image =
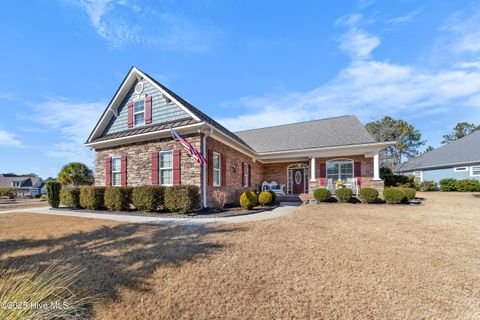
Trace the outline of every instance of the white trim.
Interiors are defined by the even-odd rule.
[[[473,174],[474,168],[478,168],[478,171],[480,171],[480,165],[473,165],[475,166],[470,166],[470,176],[472,177],[476,177],[480,176],[480,172],[479,174]]]
[[[165,137],[166,136],[171,136],[171,128],[167,129],[151,132],[129,136],[112,139],[90,143],[86,143],[85,146],[90,147],[102,147],[117,146],[121,143],[130,143],[140,141],[144,141],[161,137],[162,133],[166,133]],[[178,131],[186,129],[198,127],[203,125],[205,123],[201,122],[202,123],[197,123],[189,125],[173,128]]]
[[[121,173],[122,175],[121,168],[122,164],[121,163],[121,156],[112,156],[110,160],[111,162],[110,168],[111,167],[110,173],[111,179],[111,186],[121,186]],[[120,168],[118,171],[114,171],[114,166],[113,164],[114,160],[117,160],[117,158],[120,162]],[[116,174],[120,174],[120,184],[115,184],[114,173]]]
[[[354,179],[355,177],[355,162],[353,159],[345,158],[339,158],[335,159],[331,159],[325,162],[325,179],[328,180],[328,164],[331,162],[341,162],[341,161],[345,162],[349,161],[352,165],[352,177],[350,178]],[[339,166],[338,175],[340,180],[341,176],[341,169],[340,171],[341,166]],[[335,183],[337,182],[332,180],[332,182]]]
[[[324,147],[312,148],[300,149],[280,151],[266,152],[264,152],[256,153],[260,156],[266,155],[285,154],[295,153],[302,152],[311,152],[327,150],[346,149],[352,149],[366,147],[364,148],[375,147],[382,147],[382,148],[390,146],[396,144],[393,142],[379,142],[377,143],[368,143],[364,144],[346,145],[340,146]],[[368,151],[364,151],[360,153],[364,153]]]
[[[454,172],[465,172],[469,171],[469,167],[467,166],[462,166],[460,167],[456,167],[452,168],[454,169]]]
[[[379,154],[377,151],[374,155],[374,173],[373,180],[376,181],[380,181],[380,171],[379,158]]]
[[[313,156],[310,160],[310,167],[311,171],[310,176],[310,181],[316,181],[316,158],[314,157]]]
[[[287,194],[293,194],[293,185],[290,192],[290,172],[294,169],[303,169],[304,172],[303,177],[304,186],[303,191],[304,194],[307,193],[308,181],[308,175],[309,165],[308,165],[304,163],[295,163],[288,166],[287,167]]]
[[[419,172],[420,174],[420,181],[418,182],[422,183],[423,181],[423,171],[421,170],[415,170],[417,171],[413,171],[414,180],[417,176],[416,177],[416,172]]]
[[[133,107],[132,105],[133,111],[133,126],[136,127],[143,126],[146,124],[146,120],[145,116],[146,112],[145,111],[146,103],[146,99],[143,97],[137,97],[133,99],[132,98]],[[135,109],[135,103],[141,101],[143,101],[143,111],[139,112],[136,112]],[[143,123],[136,124],[135,121],[135,115],[137,115],[138,114],[143,114]]]
[[[243,182],[243,186],[244,188],[248,188],[249,186],[249,177],[250,165],[246,162],[244,162],[243,165],[243,173],[244,173],[242,178]]]
[[[202,200],[203,208],[207,208],[207,163],[202,163]],[[209,158],[208,157],[207,153],[206,142],[207,134],[203,134],[202,141],[202,153],[205,159]]]
[[[214,152],[213,151],[212,161],[213,161],[212,165],[213,175],[213,186],[216,187],[220,187],[222,184],[222,157],[220,153]],[[214,167],[214,159],[216,155],[218,158],[218,169]],[[218,183],[215,182],[215,171],[218,171]]]
[[[159,155],[158,162],[159,162],[158,169],[158,185],[163,186],[173,186],[173,150],[161,150],[163,151],[159,151]],[[164,154],[168,153],[171,154],[172,160],[172,165],[169,169],[168,167],[164,168],[161,167],[161,156],[162,152]],[[161,181],[161,174],[162,170],[166,171],[167,170],[171,170],[172,174],[172,183],[170,184],[162,184]]]

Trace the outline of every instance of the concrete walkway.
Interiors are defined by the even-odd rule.
[[[107,213],[94,213],[83,211],[52,209],[48,207],[36,208],[29,208],[1,211],[0,214],[20,212],[43,214],[66,216],[111,220],[123,222],[168,225],[190,225],[221,224],[240,223],[278,218],[295,212],[300,203],[293,203],[285,202],[280,204],[280,206],[270,211],[266,211],[255,214],[228,217],[196,218],[173,218],[151,217],[128,215],[123,215]]]

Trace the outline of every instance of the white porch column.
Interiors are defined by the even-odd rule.
[[[310,163],[311,172],[310,177],[310,181],[316,181],[316,171],[315,173],[316,167],[315,168],[316,162],[316,158],[314,157],[312,157]]]
[[[379,168],[379,154],[377,151],[374,155],[374,165],[373,180],[382,180],[380,179]]]

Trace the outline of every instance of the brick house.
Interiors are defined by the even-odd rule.
[[[320,186],[324,186],[330,181],[353,179],[362,187],[369,186],[384,188],[379,176],[378,152],[392,143],[377,143],[355,116],[345,116],[236,132],[230,131],[139,69],[132,67],[123,81],[90,135],[85,145],[95,150],[96,160],[96,185],[105,186],[166,185],[195,185],[200,187],[203,207],[210,205],[213,190],[220,188],[228,193],[230,203],[235,201],[241,191],[258,189],[264,181],[275,181],[283,186],[287,196],[307,195]],[[198,164],[183,150],[182,145],[171,137],[171,127],[181,135],[207,159],[207,164]]]

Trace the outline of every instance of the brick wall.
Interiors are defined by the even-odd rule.
[[[262,164],[258,162],[254,162],[252,158],[218,141],[208,136],[207,141],[207,149],[219,153],[226,158],[226,176],[227,184],[226,186],[222,180],[222,187],[207,186],[207,204],[212,205],[212,193],[215,189],[220,188],[227,193],[228,197],[227,202],[232,203],[237,202],[240,194],[246,190],[255,190],[255,186],[260,186],[263,181],[263,168]],[[252,169],[251,173],[252,185],[250,188],[244,188],[242,181],[242,167],[241,169],[242,162],[249,164]]]
[[[283,184],[285,186],[283,191],[287,192],[287,181],[288,177],[287,172],[288,166],[294,164],[305,164],[309,165],[309,161],[299,161],[297,162],[276,163],[266,164],[264,166],[264,180],[269,181],[267,182],[275,181],[279,184]]]
[[[171,139],[163,139],[131,144],[105,149],[98,149],[95,153],[96,158],[95,163],[96,171],[95,184],[99,186],[105,186],[106,170],[106,161],[107,157],[127,155],[127,185],[131,186],[146,185],[151,185],[152,173],[152,164],[151,155],[153,151],[170,150],[179,149],[181,156],[181,184],[186,185],[196,185],[201,188],[201,166],[195,161],[190,158],[179,143]],[[185,137],[197,150],[201,150],[201,138],[198,136]]]
[[[360,161],[361,163],[361,169],[362,185],[363,187],[373,185],[373,184],[377,185],[379,184],[372,183],[373,175],[373,158],[367,158],[362,155],[354,155],[350,156],[344,156],[340,159],[349,159],[355,162]],[[320,163],[326,163],[328,160],[339,159],[339,157],[327,157],[323,158],[316,158],[316,179],[320,178]]]

